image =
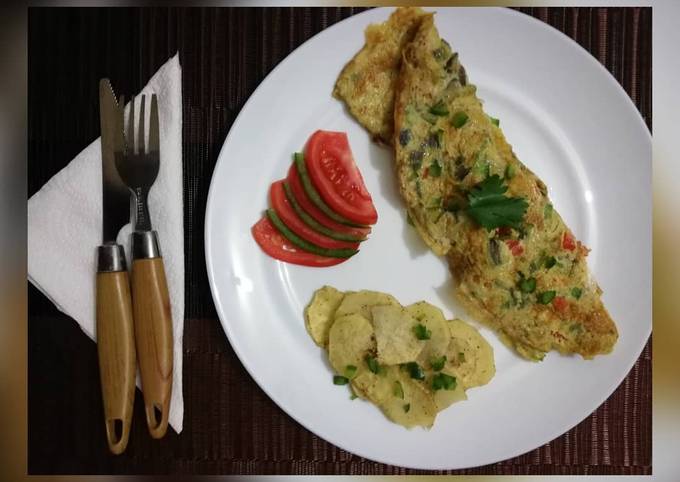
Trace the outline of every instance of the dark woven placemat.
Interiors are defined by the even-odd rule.
[[[186,317],[184,337],[184,366],[185,428],[181,435],[171,434],[156,442],[147,435],[138,391],[130,444],[124,456],[108,456],[105,441],[95,344],[33,287],[29,287],[29,420],[28,473],[213,473],[390,474],[423,473],[375,463],[342,451],[297,425],[259,389],[236,358],[221,329],[210,294],[204,263],[203,220],[209,183],[218,152],[235,117],[257,85],[277,63],[307,38],[362,8],[144,9],[31,9],[29,13],[28,191],[30,196],[98,135],[98,79],[108,75],[119,92],[136,93],[159,67],[179,49],[183,71],[183,140],[186,276]],[[651,474],[651,349],[649,343],[623,383],[602,406],[576,427],[550,443],[520,457],[484,467],[455,472],[477,474]],[[601,62],[625,88],[651,130],[651,8],[521,8],[523,12],[541,19],[573,38]]]

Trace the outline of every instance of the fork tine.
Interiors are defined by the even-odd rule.
[[[134,95],[131,96],[129,112],[128,113],[128,123],[125,129],[126,151],[130,154],[135,154],[134,125],[134,117],[135,99]]]
[[[138,126],[138,139],[137,152],[140,154],[146,154],[145,143],[145,95],[141,95],[141,101],[139,117]]]
[[[157,95],[153,94],[151,98],[150,114],[149,125],[149,143],[148,147],[150,152],[159,152],[159,121],[158,110]]]

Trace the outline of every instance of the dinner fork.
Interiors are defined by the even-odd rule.
[[[171,308],[162,256],[157,233],[152,228],[148,207],[148,194],[157,177],[160,166],[158,98],[154,93],[151,98],[148,133],[148,147],[145,143],[145,112],[146,98],[142,94],[139,114],[137,138],[135,142],[135,97],[131,98],[125,134],[125,153],[115,161],[122,180],[134,194],[135,206],[133,213],[134,230],[131,236],[132,265],[131,282],[136,344],[148,430],[153,438],[161,438],[167,430],[173,371],[173,338],[171,318]],[[124,109],[120,107],[121,120],[124,116]],[[124,101],[119,104],[124,107]]]

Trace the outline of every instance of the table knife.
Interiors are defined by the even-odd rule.
[[[123,125],[119,115],[117,102],[108,79],[101,79],[99,87],[102,167],[102,243],[97,250],[96,296],[96,319],[97,341],[106,435],[109,448],[114,454],[121,454],[127,446],[133,410],[136,364],[133,318],[129,280],[123,247],[116,242],[118,232],[129,220],[132,196],[117,172],[116,159],[124,154]]]

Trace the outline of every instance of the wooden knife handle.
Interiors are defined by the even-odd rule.
[[[142,259],[134,259],[132,265],[132,286],[135,335],[148,430],[153,438],[162,438],[167,430],[173,373],[173,338],[171,309],[163,262],[161,257]]]
[[[110,451],[115,454],[121,454],[127,446],[133,410],[136,366],[134,332],[129,280],[127,271],[98,272],[96,276],[96,296],[97,342],[107,441]]]

